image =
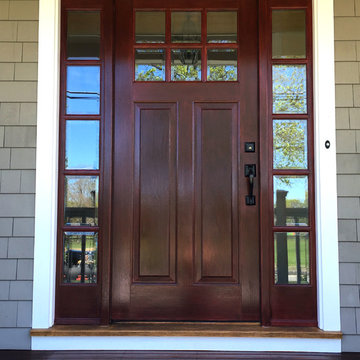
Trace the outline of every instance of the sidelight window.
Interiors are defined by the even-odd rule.
[[[312,132],[311,111],[309,97],[310,51],[306,43],[306,9],[273,9],[272,14],[272,93],[273,175],[273,191],[274,271],[274,284],[279,285],[305,285],[311,283],[310,264],[311,255],[310,245],[312,241],[313,233],[311,193],[313,159],[309,157],[309,136]]]
[[[149,11],[137,10],[135,12],[134,77],[135,81],[182,81],[189,82],[200,81],[217,82],[222,81],[233,82],[238,80],[238,11],[170,11]]]
[[[98,217],[100,170],[100,135],[102,112],[101,105],[102,97],[100,84],[102,74],[101,23],[101,11],[81,11],[75,10],[65,12],[66,32],[66,46],[63,50],[63,70],[66,81],[63,87],[64,105],[61,112],[60,120],[63,131],[64,154],[60,162],[60,179],[59,184],[63,199],[59,213],[59,236],[62,240],[61,262],[62,284],[97,284],[99,223]]]

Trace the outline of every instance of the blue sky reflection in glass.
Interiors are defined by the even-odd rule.
[[[87,120],[83,121],[71,120],[66,121],[66,144],[65,167],[67,169],[90,169],[95,170],[99,168],[99,121],[93,121]]]
[[[135,49],[135,81],[165,81],[165,51],[162,49]]]
[[[67,80],[66,103],[66,114],[72,114],[97,115],[100,113],[100,66],[68,66],[67,71]]]
[[[308,213],[308,176],[293,176],[289,175],[287,176],[274,176],[274,190],[273,194],[274,202],[274,213],[275,217],[274,222],[275,226],[309,226]]]

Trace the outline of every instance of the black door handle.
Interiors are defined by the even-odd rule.
[[[246,197],[246,205],[250,206],[255,205],[255,196],[253,195],[254,183],[254,178],[256,175],[256,165],[254,164],[246,164],[245,167],[245,177],[248,177],[249,179],[249,193]]]

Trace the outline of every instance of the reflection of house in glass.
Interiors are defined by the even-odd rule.
[[[98,224],[98,176],[67,176],[65,180],[66,181],[65,192],[65,222],[67,226],[77,226],[81,225],[94,226]]]
[[[97,254],[98,244],[97,246],[98,234],[91,232],[65,232],[64,237],[63,269],[63,283],[97,283]]]

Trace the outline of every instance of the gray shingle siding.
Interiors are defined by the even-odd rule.
[[[340,268],[341,324],[344,335],[342,342],[342,351],[360,351],[360,252],[360,169],[360,24],[360,0],[335,0],[335,59],[336,81],[336,116],[337,138],[338,205],[339,227],[339,254]]]
[[[34,235],[34,212],[36,136],[37,54],[38,28],[38,1],[0,0],[0,348],[7,348],[30,349],[29,331],[31,323]]]

